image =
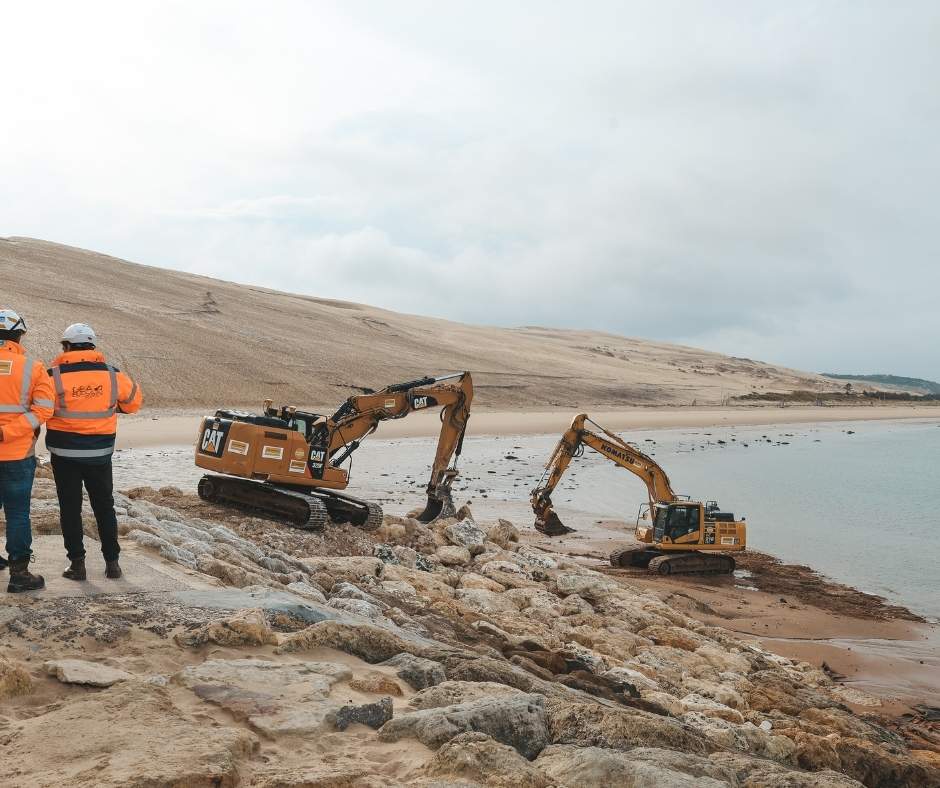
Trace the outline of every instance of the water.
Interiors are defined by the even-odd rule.
[[[698,499],[719,499],[723,509],[747,518],[749,546],[792,563],[807,564],[829,577],[904,605],[931,618],[940,618],[940,430],[937,423],[862,422],[825,425],[640,431],[623,436],[657,459],[669,473],[675,490]],[[465,443],[455,501],[472,499],[477,517],[507,516],[523,526],[532,522],[527,499],[558,436],[470,437]],[[356,453],[350,493],[381,501],[388,512],[399,513],[420,505],[435,444],[432,439],[372,440]],[[574,460],[553,498],[563,521],[577,528],[599,519],[620,519],[632,524],[645,497],[645,487],[637,478],[587,449],[583,457]],[[193,490],[201,472],[192,465],[191,448],[125,450],[115,462],[118,487],[171,484]]]

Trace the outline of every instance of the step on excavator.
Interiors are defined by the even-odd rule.
[[[275,408],[271,400],[265,401],[261,415],[223,409],[202,420],[197,437],[195,456],[196,466],[212,472],[200,478],[198,494],[204,500],[257,512],[308,530],[321,530],[330,522],[350,522],[368,531],[381,526],[383,514],[379,505],[340,492],[348,486],[349,471],[341,466],[360,446],[363,438],[374,432],[382,421],[402,418],[414,412],[440,406],[441,430],[427,491],[427,506],[417,518],[424,523],[455,514],[450,488],[458,474],[455,463],[461,452],[474,392],[470,372],[456,374],[424,378],[349,397],[332,416],[302,411],[290,406]]]
[[[531,503],[536,517],[535,528],[547,536],[557,536],[574,531],[562,523],[553,507],[551,495],[574,457],[580,457],[587,446],[642,479],[647,486],[649,502],[641,507],[637,517],[636,538],[640,545],[616,550],[609,557],[613,567],[644,567],[661,574],[731,574],[735,568],[734,558],[726,553],[746,550],[746,523],[735,519],[733,514],[721,511],[716,501],[697,502],[674,493],[668,476],[656,461],[619,437],[589,419],[588,414],[578,414],[561,438],[545,467],[546,471],[531,495]]]

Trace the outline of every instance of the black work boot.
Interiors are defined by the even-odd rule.
[[[8,562],[6,558],[1,555],[0,556],[0,572],[8,567]]]
[[[29,570],[30,557],[12,560],[9,565],[10,571],[10,577],[7,589],[8,593],[15,593],[38,590],[45,587],[44,578],[39,575],[32,575]]]
[[[87,579],[84,559],[71,560],[70,566],[62,574],[63,577],[71,580],[80,581],[84,581]]]
[[[110,579],[117,579],[122,577],[122,571],[118,560],[116,559],[112,561],[106,561],[106,577]]]

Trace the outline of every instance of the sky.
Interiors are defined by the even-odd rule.
[[[286,290],[474,323],[589,328],[692,345],[809,370],[940,377],[940,5],[930,0],[847,2],[669,2],[296,2],[36,2],[5,5],[0,70],[0,236],[28,236],[80,246],[138,262]]]

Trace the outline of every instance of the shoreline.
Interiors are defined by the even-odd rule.
[[[577,412],[587,412],[597,421],[613,431],[682,428],[705,428],[845,422],[894,421],[940,421],[940,407],[901,405],[874,405],[870,406],[797,407],[723,407],[707,408],[643,407],[615,410],[586,406],[579,410],[569,409],[512,411],[504,410],[477,410],[472,413],[468,428],[468,437],[561,434]],[[145,409],[141,415],[121,417],[116,447],[123,449],[162,446],[192,445],[201,418],[213,412],[209,409]],[[439,433],[440,424],[437,411],[413,414],[410,418],[383,422],[374,435],[379,439],[434,437]]]

